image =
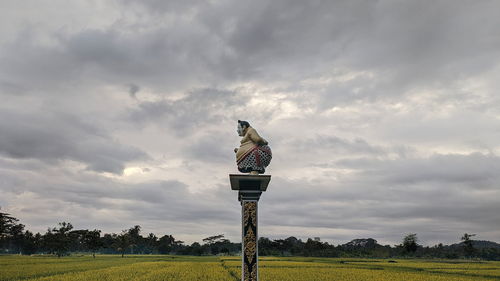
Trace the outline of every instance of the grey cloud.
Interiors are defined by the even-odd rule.
[[[29,113],[18,113],[5,110],[0,113],[0,152],[7,156],[20,159],[31,158],[40,159],[46,161],[74,160],[85,164],[91,170],[102,172],[121,173],[128,161],[148,159],[148,155],[137,148],[121,144],[115,141],[102,130],[95,126],[87,123],[74,115],[67,113],[59,113],[38,111]]]
[[[434,3],[431,10],[427,3],[395,3],[391,1],[332,1],[328,2],[312,1],[305,3],[298,1],[262,1],[258,3],[244,4],[231,2],[219,10],[217,6],[208,12],[201,14],[201,18],[218,34],[227,41],[237,55],[241,65],[248,69],[264,69],[269,78],[305,76],[315,72],[330,69],[334,66],[346,67],[355,70],[369,70],[376,71],[381,83],[376,85],[378,89],[364,88],[362,96],[386,96],[390,92],[397,95],[414,86],[429,86],[429,83],[443,83],[465,75],[459,71],[470,70],[472,74],[493,67],[492,61],[482,59],[484,53],[496,55],[500,40],[488,38],[498,22],[493,12],[495,4],[491,2],[484,2],[478,5],[453,5],[453,9],[449,9],[448,2]],[[469,67],[472,62],[481,64],[481,67]],[[227,17],[228,11],[235,16]]]
[[[3,102],[0,115],[0,203],[20,211],[22,221],[46,227],[48,222],[38,210],[53,218],[64,215],[93,227],[106,226],[125,228],[121,220],[160,228],[163,219],[176,230],[201,234],[210,224],[238,234],[239,205],[224,181],[204,190],[194,185],[191,173],[186,176],[186,163],[204,179],[208,171],[216,178],[234,165],[235,119],[248,119],[271,143],[275,156],[270,168],[273,174],[272,185],[261,200],[262,230],[277,227],[267,235],[296,235],[294,227],[321,232],[337,241],[359,235],[395,242],[408,232],[418,232],[424,240],[455,241],[459,233],[484,231],[492,240],[498,232],[498,148],[498,99],[496,95],[500,38],[497,34],[499,4],[493,1],[472,2],[462,1],[419,2],[379,1],[148,1],[122,0],[112,4],[115,20],[101,25],[86,19],[81,27],[57,18],[46,18],[52,25],[30,28],[30,15],[19,11],[19,29],[10,31],[0,45],[0,93]],[[119,174],[127,163],[149,159],[148,175],[154,179],[114,182],[88,170]],[[87,170],[64,170],[67,160],[87,165]],[[42,103],[45,109],[31,109]],[[89,214],[85,219],[77,212]],[[199,195],[187,190],[198,189]]]
[[[28,37],[13,43],[0,46],[0,62],[2,65],[1,94],[28,94],[34,91],[51,90],[64,88],[65,83],[61,82],[74,81],[81,73],[81,69],[75,61],[67,57],[64,50],[39,45],[36,39]]]
[[[462,107],[468,107],[469,103],[473,103],[474,96],[457,102],[461,105],[437,102],[428,111],[420,110],[413,113],[399,115],[398,118],[385,121],[384,128],[380,133],[397,141],[402,142],[422,143],[443,142],[450,144],[454,144],[458,142],[473,143],[483,143],[483,146],[490,150],[496,146],[496,142],[490,141],[496,139],[500,136],[498,129],[500,125],[500,120],[493,117],[497,114],[491,113],[485,113],[483,109],[471,110]],[[444,116],[433,116],[429,112],[435,111],[440,112],[446,106],[453,108]],[[466,131],[476,133],[463,134]]]
[[[497,171],[500,169],[500,157],[493,155],[489,155],[478,153],[474,153],[467,155],[459,155],[453,154],[443,155],[435,154],[427,158],[400,158],[393,160],[382,160],[347,158],[336,161],[337,167],[344,167],[363,171],[367,171],[366,176],[392,184],[412,184],[422,182],[443,182],[469,184],[474,183],[476,188],[495,187],[492,184],[500,178]]]
[[[64,169],[59,169],[58,181],[54,182],[43,176],[44,171],[30,173],[31,175],[23,179],[18,179],[19,173],[5,172],[9,177],[22,181],[11,191],[7,187],[11,182],[0,182],[0,186],[8,198],[15,198],[20,197],[24,194],[31,194],[30,199],[23,199],[34,203],[21,206],[8,206],[18,209],[18,214],[22,219],[24,214],[31,214],[27,220],[28,223],[33,224],[38,228],[44,223],[56,223],[60,213],[55,213],[49,208],[41,208],[41,205],[49,203],[60,210],[68,210],[67,217],[62,219],[67,220],[71,219],[75,224],[88,223],[86,217],[77,216],[78,210],[86,210],[89,214],[112,213],[114,217],[94,218],[94,221],[106,222],[115,220],[112,224],[119,228],[127,227],[123,222],[119,224],[115,221],[132,218],[142,224],[152,221],[158,221],[158,228],[168,225],[172,230],[186,222],[195,223],[227,223],[228,219],[238,219],[239,209],[232,206],[236,201],[229,192],[222,192],[222,185],[199,193],[189,193],[187,185],[177,180],[163,181],[153,181],[136,184],[125,184],[103,177],[97,177],[92,174],[73,176],[70,181],[65,180]],[[99,226],[94,224],[90,227],[99,227],[106,231],[110,231],[109,226],[105,223]],[[196,226],[192,226],[191,231],[196,231]],[[0,170],[0,175],[4,171]]]
[[[351,154],[349,155],[357,154],[380,155],[385,155],[389,152],[386,148],[379,146],[370,144],[365,140],[359,137],[352,140],[342,138],[335,136],[331,136],[319,134],[312,138],[299,140],[299,142],[294,145],[306,151],[311,149],[311,147],[316,147],[321,150],[327,150],[336,155],[343,154]]]
[[[472,75],[478,75],[492,68],[497,63],[483,58],[497,55],[500,41],[496,39],[490,40],[486,34],[490,34],[494,30],[497,22],[491,9],[497,4],[491,2],[483,2],[478,5],[462,2],[458,5],[450,6],[448,1],[434,3],[430,6],[426,3],[406,3],[390,1],[379,1],[373,12],[373,22],[346,48],[346,52],[341,61],[365,69],[372,69],[378,72],[382,82],[379,86],[384,92],[376,91],[375,94],[382,98],[392,93],[398,95],[413,88],[447,87],[456,80]]]
[[[205,1],[199,0],[176,0],[172,1],[150,0],[141,1],[125,0],[119,0],[124,4],[130,6],[139,6],[144,7],[150,12],[154,14],[169,13],[178,13],[183,11],[185,12],[190,10],[196,8],[202,4],[206,5]]]
[[[163,30],[125,34],[113,29],[103,31],[90,29],[71,34],[60,34],[52,38],[56,43],[52,46],[44,46],[32,39],[23,38],[18,41],[8,45],[1,46],[0,61],[4,67],[2,83],[4,90],[23,88],[27,91],[42,89],[48,91],[56,89],[62,89],[77,82],[86,81],[81,87],[90,87],[104,83],[123,84],[131,80],[143,85],[153,86],[162,89],[171,89],[194,81],[193,77],[187,74],[191,73],[196,75],[210,77],[207,67],[199,69],[198,63],[206,59],[202,48],[204,40],[210,40],[210,38],[200,38],[197,29],[167,27]]]
[[[148,208],[151,215],[154,216],[150,208],[160,208],[162,211],[169,210],[168,214],[163,217],[173,219],[185,208],[184,211],[188,212],[189,207],[192,203],[192,197],[186,188],[186,185],[178,181],[173,180],[171,181],[165,181],[145,183],[134,185],[129,184],[125,185],[110,181],[87,183],[82,182],[74,185],[70,185],[62,184],[55,188],[47,187],[44,191],[47,195],[39,195],[43,197],[51,194],[67,202],[72,202],[95,209],[112,209],[128,211],[132,209]]]
[[[200,16],[219,35],[225,39],[237,55],[241,65],[248,69],[265,68],[269,78],[280,78],[279,72],[288,67],[285,75],[292,75],[301,66],[313,71],[326,60],[332,62],[343,49],[347,38],[342,27],[349,26],[351,32],[365,23],[373,2],[368,3],[340,1],[333,2],[310,1],[306,3],[298,1],[261,1],[257,3],[242,3],[228,2]],[[324,59],[320,60],[318,54]],[[345,13],[346,9],[350,13]]]
[[[139,123],[158,122],[164,125],[166,120],[170,125],[176,134],[184,134],[190,132],[194,129],[200,129],[207,125],[211,124],[215,125],[237,120],[233,117],[237,108],[244,107],[246,102],[245,95],[235,91],[206,88],[190,91],[182,98],[174,101],[164,100],[153,102],[143,102],[139,104],[137,108],[132,109],[129,115],[130,120]]]
[[[394,163],[387,168],[386,171],[393,171],[389,179],[401,182],[430,181],[445,181],[457,183],[473,183],[477,184],[474,188],[488,187],[492,187],[491,184],[499,179],[498,172],[500,168],[500,158],[493,155],[484,155],[479,153],[475,153],[470,155],[436,155],[430,158],[429,161],[416,161],[413,163]]]
[[[129,32],[120,32],[116,25],[104,30],[90,29],[70,34],[57,34],[55,47],[42,46],[32,42],[26,44],[18,42],[3,51],[2,65],[8,66],[5,83],[27,86],[18,77],[25,77],[37,86],[46,86],[48,81],[67,81],[91,78],[106,83],[124,83],[131,80],[163,91],[181,86],[220,83],[231,81],[288,81],[293,87],[300,88],[300,84],[288,80],[301,81],[330,71],[335,68],[344,68],[348,70],[374,72],[377,80],[370,78],[354,91],[352,87],[342,89],[334,86],[324,91],[324,102],[331,102],[331,95],[338,101],[399,95],[414,87],[438,86],[442,87],[466,75],[476,75],[494,67],[492,60],[482,59],[497,54],[499,41],[486,35],[496,30],[497,23],[492,2],[484,2],[471,7],[467,5],[454,5],[454,9],[448,9],[445,1],[428,8],[428,3],[394,3],[390,1],[307,1],[262,1],[249,3],[233,2],[215,2],[211,4],[200,4],[196,12],[183,7],[190,5],[197,8],[198,2],[188,3],[148,1],[137,5],[150,7],[149,12],[166,10],[173,11],[168,15],[151,17],[151,25],[159,18],[172,20],[172,25],[163,24],[151,29],[141,29],[136,25],[127,26]],[[192,15],[190,20],[183,19],[182,15]],[[484,25],[477,26],[484,18]],[[466,68],[470,73],[461,73]],[[124,1],[127,7],[131,1]]]
[[[217,130],[215,130],[210,132],[210,131],[195,139],[192,144],[187,147],[186,152],[190,157],[191,159],[201,161],[208,163],[227,163],[234,160],[234,153],[231,147],[238,145],[231,142],[231,135],[226,132],[222,132]]]
[[[385,239],[395,239],[402,236],[405,232],[419,230],[428,241],[451,240],[461,232],[473,230],[496,231],[499,221],[494,214],[500,211],[498,203],[498,189],[495,183],[499,181],[498,173],[499,157],[475,153],[468,155],[435,155],[428,158],[366,161],[370,158],[352,162],[346,160],[338,161],[338,168],[357,169],[356,173],[328,181],[327,177],[320,181],[308,180],[297,180],[293,181],[274,177],[272,186],[265,195],[265,200],[274,204],[262,204],[262,213],[273,214],[260,220],[267,225],[289,227],[313,227],[331,229],[351,229],[351,233],[362,233],[375,237],[381,232],[385,232]],[[392,232],[382,229],[386,224],[391,226]]]
[[[406,232],[418,230],[427,239],[426,243],[433,241],[453,241],[454,237],[465,231],[495,231],[499,221],[494,214],[500,211],[497,200],[490,196],[496,197],[499,192],[473,192],[474,185],[468,185],[465,190],[452,184],[426,184],[418,186],[412,185],[398,187],[372,182],[368,177],[352,179],[356,182],[344,181],[333,181],[328,185],[304,181],[292,181],[274,178],[273,184],[262,200],[261,213],[265,215],[261,219],[264,230],[268,226],[315,228],[331,229],[331,235],[336,239],[352,239],[354,234],[376,237],[383,233],[383,239],[398,241]],[[345,229],[350,231],[351,235],[338,235],[334,229]],[[388,224],[391,229],[384,229]]]
[[[131,98],[136,98],[137,91],[138,93],[140,89],[140,87],[139,86],[134,84],[130,84],[129,87],[129,93]]]

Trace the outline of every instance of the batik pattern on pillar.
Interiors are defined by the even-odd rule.
[[[243,281],[257,281],[257,201],[244,201],[243,204]]]

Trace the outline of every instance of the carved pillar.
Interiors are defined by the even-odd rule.
[[[257,219],[257,215],[258,201],[242,201],[242,248],[242,281],[258,281],[258,246]]]
[[[266,191],[271,177],[270,175],[230,175],[231,186],[232,190],[238,190],[238,199],[241,203],[242,207],[242,281],[259,281],[258,272],[258,202],[263,191]]]

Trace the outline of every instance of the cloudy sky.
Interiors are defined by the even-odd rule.
[[[21,220],[30,230],[42,232],[62,221],[69,221],[77,228],[101,229],[105,232],[119,232],[139,223],[145,233],[170,234],[189,243],[221,232],[234,241],[240,241],[240,206],[235,193],[230,190],[228,174],[237,172],[233,150],[241,140],[236,133],[236,119],[248,120],[270,143],[274,157],[268,172],[273,178],[259,205],[260,235],[272,238],[316,236],[338,245],[355,238],[373,237],[383,244],[398,244],[406,233],[417,233],[422,245],[457,242],[463,233],[477,233],[477,239],[500,241],[500,34],[499,1],[476,0],[446,1],[297,1],[97,0],[67,1],[63,0],[31,1],[0,0],[0,208]]]

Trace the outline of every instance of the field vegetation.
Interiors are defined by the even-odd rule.
[[[139,280],[172,280],[181,281],[185,280],[228,281],[240,280],[241,269],[240,257],[222,257],[208,256],[204,257],[161,255],[130,255],[123,258],[119,255],[99,255],[94,258],[90,255],[80,256],[70,256],[58,258],[53,256],[36,256],[2,255],[0,259],[0,281],[29,280],[45,281],[94,280],[112,281]],[[423,260],[407,259],[358,259],[285,257],[261,257],[259,261],[260,281],[289,281],[372,280],[445,281],[500,280],[500,262],[492,261]]]

